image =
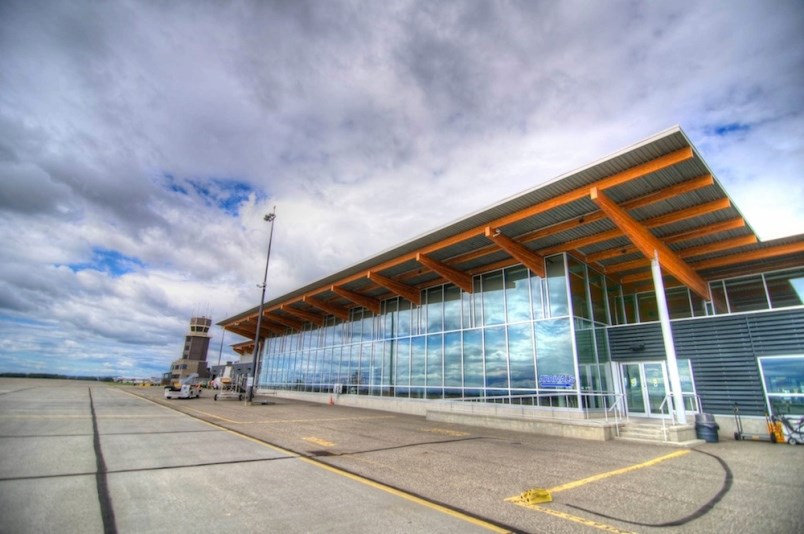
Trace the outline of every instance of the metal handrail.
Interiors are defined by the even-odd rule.
[[[669,402],[673,397],[673,392],[666,394],[659,408],[661,413],[664,414],[664,408],[667,404],[668,414],[674,425],[678,423],[675,410],[671,409],[672,404]],[[694,413],[700,413],[700,396],[692,393],[682,393],[682,399],[687,395],[695,400]],[[662,416],[662,428],[665,440],[666,442],[667,440],[666,418]],[[686,406],[684,408],[686,412]]]

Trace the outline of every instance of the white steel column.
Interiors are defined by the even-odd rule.
[[[687,424],[686,413],[676,355],[666,298],[659,259],[658,251],[654,251],[654,257],[651,261],[652,273],[666,356],[666,362],[669,376],[673,402],[678,422],[682,424]]]

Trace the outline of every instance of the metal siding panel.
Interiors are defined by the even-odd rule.
[[[672,322],[674,340],[678,359],[691,359],[696,387],[704,411],[721,414],[732,414],[735,401],[744,415],[763,415],[766,408],[757,358],[761,356],[804,354],[804,309],[795,309],[677,321]],[[610,328],[608,334],[612,359],[617,361],[665,359],[659,323],[648,323],[636,325]],[[645,344],[645,351],[633,352],[631,346]]]

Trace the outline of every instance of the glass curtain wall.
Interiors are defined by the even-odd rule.
[[[260,382],[262,387],[315,392],[339,391],[352,394],[434,399],[449,398],[484,398],[489,401],[546,404],[577,407],[579,392],[607,392],[611,383],[606,364],[609,360],[604,326],[608,324],[608,288],[605,278],[578,261],[561,254],[545,259],[546,278],[537,277],[522,265],[474,276],[474,291],[470,294],[451,284],[424,289],[420,307],[398,297],[385,300],[378,316],[362,308],[352,308],[347,322],[329,316],[323,327],[313,327],[308,323],[302,331],[271,338],[266,345]]]

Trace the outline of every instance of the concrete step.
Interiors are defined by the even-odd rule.
[[[694,427],[690,425],[665,425],[664,428],[661,424],[651,423],[630,422],[620,426],[619,435],[616,439],[642,442],[649,442],[690,447],[698,445],[704,442],[695,438]]]

